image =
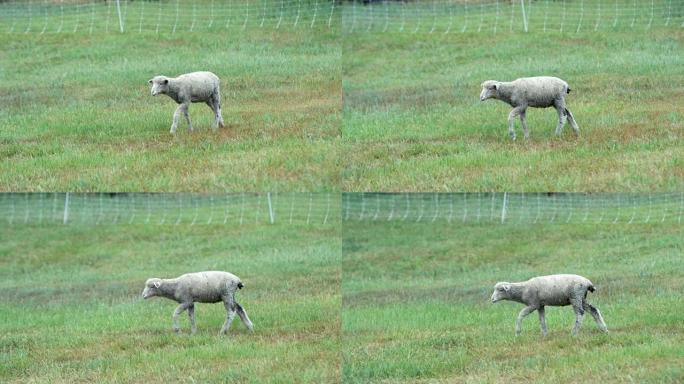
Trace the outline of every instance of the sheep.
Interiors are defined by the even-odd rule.
[[[592,316],[602,332],[607,332],[607,327],[599,310],[586,301],[587,291],[594,292],[595,288],[591,281],[579,275],[563,274],[533,277],[525,282],[514,283],[500,282],[496,284],[490,302],[495,303],[502,300],[509,300],[522,303],[527,306],[519,313],[516,323],[516,336],[520,335],[521,331],[522,319],[534,311],[538,311],[543,336],[547,335],[544,306],[561,306],[572,305],[576,316],[575,324],[572,330],[572,335],[576,337],[582,322],[584,312],[588,311]]]
[[[492,80],[484,81],[481,86],[480,102],[491,98],[500,100],[507,103],[513,107],[508,117],[509,133],[513,141],[517,138],[514,128],[514,118],[519,115],[523,129],[525,139],[529,138],[528,128],[526,122],[526,109],[530,107],[541,108],[554,107],[557,111],[559,120],[555,133],[559,137],[566,122],[567,117],[577,137],[580,134],[579,127],[570,111],[565,105],[565,95],[569,94],[571,90],[566,82],[556,77],[542,76],[538,77],[520,78],[511,82],[503,82]]]
[[[215,118],[212,127],[215,131],[219,127],[225,127],[221,114],[220,95],[220,80],[216,75],[210,72],[194,72],[192,73],[184,74],[174,78],[167,77],[162,75],[154,77],[147,82],[151,85],[151,93],[154,97],[159,94],[166,94],[179,104],[173,116],[173,121],[170,132],[175,134],[180,114],[183,113],[188,123],[189,132],[193,130],[188,111],[190,103],[199,102],[204,102],[211,108],[214,113]]]
[[[223,302],[227,312],[226,319],[219,333],[221,335],[226,333],[230,327],[236,312],[248,329],[253,332],[253,325],[244,309],[235,300],[234,296],[237,289],[242,289],[244,285],[238,277],[228,272],[216,271],[204,271],[206,272],[188,273],[172,279],[151,278],[147,280],[141,298],[146,299],[156,296],[164,297],[175,301],[179,303],[173,314],[173,328],[176,333],[180,333],[180,328],[178,324],[178,317],[183,311],[188,310],[192,334],[196,333],[196,327],[194,313],[194,303],[212,303]]]

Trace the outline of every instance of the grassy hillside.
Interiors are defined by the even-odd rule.
[[[528,191],[674,191],[682,187],[684,96],[681,92],[684,32],[673,20],[665,27],[667,6],[659,3],[655,21],[648,25],[650,9],[638,14],[637,25],[630,29],[631,14],[621,14],[617,28],[611,28],[612,15],[603,9],[606,21],[595,31],[595,4],[585,10],[584,27],[577,32],[579,2],[568,2],[576,13],[567,17],[564,32],[559,30],[562,2],[536,2],[529,33],[521,32],[518,24],[508,32],[509,7],[502,2],[502,9],[473,7],[472,14],[429,13],[423,18],[392,4],[387,7],[389,22],[385,24],[385,7],[356,7],[356,28],[343,36],[343,87],[344,91],[343,144],[344,158],[343,187],[350,191],[480,191],[503,190]],[[523,141],[519,119],[516,123],[518,141],[511,142],[507,130],[508,105],[497,101],[479,102],[480,84],[489,78],[504,81],[535,75],[555,75],[568,81],[572,90],[565,101],[581,127],[581,138],[575,138],[568,124],[561,138],[554,137],[557,115],[554,109],[528,109],[529,141]],[[553,19],[546,31],[542,28],[544,3]],[[345,12],[346,30],[352,30],[352,11]]]
[[[161,32],[132,30],[123,34],[96,29],[91,35],[83,28],[76,33],[1,33],[0,41],[0,191],[61,191],[245,191],[260,190],[317,191],[338,190],[339,166],[336,161],[341,122],[340,101],[341,95],[340,42],[337,33],[323,24],[305,28],[232,28],[188,33],[188,25],[182,24],[183,30],[173,34],[164,28]],[[172,76],[198,70],[211,70],[220,76],[223,114],[227,127],[216,132],[211,131],[212,111],[204,104],[194,104],[189,108],[195,131],[189,134],[185,121],[181,120],[176,138],[169,133],[176,102],[165,96],[151,97],[147,81],[157,73]]]
[[[205,225],[176,227],[165,225],[83,225],[7,226],[0,233],[0,381],[7,383],[84,381],[93,382],[339,382],[340,249],[337,226],[261,225],[246,223],[242,225]],[[175,335],[171,328],[171,315],[177,303],[159,298],[143,301],[140,296],[145,280],[150,277],[173,277],[185,272],[217,269],[231,271],[242,278],[246,287],[237,293],[237,300],[246,309],[255,325],[255,333],[250,334],[236,317],[228,337],[219,337],[218,332],[226,315],[222,304],[197,304],[196,311],[198,333],[190,337],[188,315],[181,316],[182,335]]]
[[[661,224],[555,224],[535,225],[527,224],[395,223],[363,221],[345,224],[343,228],[343,380],[350,383],[387,382],[395,383],[440,382],[529,382],[552,383],[581,381],[674,383],[683,381],[684,329],[680,312],[682,283],[681,279],[683,242],[681,227]],[[524,320],[522,337],[514,337],[515,318],[523,306],[510,302],[492,304],[489,300],[496,281],[523,281],[533,276],[554,273],[576,273],[590,278],[598,288],[588,299],[602,311],[611,333],[601,334],[591,317],[586,315],[578,338],[569,336],[575,316],[569,307],[546,307],[549,336],[542,338],[537,314],[533,313]]]

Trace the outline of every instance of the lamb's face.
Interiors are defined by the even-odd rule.
[[[499,82],[491,80],[490,80],[483,82],[481,85],[482,91],[481,89],[480,100],[484,101],[490,98],[497,98],[497,90],[498,84]]]
[[[168,91],[168,87],[169,81],[167,77],[163,76],[156,76],[148,81],[151,86],[151,93],[154,97],[159,94],[166,94]]]
[[[151,297],[157,296],[160,294],[159,289],[162,284],[162,280],[157,278],[151,278],[146,281],[144,289],[142,293],[142,298],[147,299]]]
[[[492,304],[501,300],[505,300],[510,299],[510,287],[511,289],[510,283],[504,282],[500,282],[495,285],[494,291],[491,297]]]

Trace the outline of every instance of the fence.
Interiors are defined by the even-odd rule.
[[[312,28],[318,26],[330,28],[341,23],[345,32],[397,32],[430,33],[482,32],[499,33],[517,31],[571,32],[625,29],[649,29],[657,26],[684,27],[684,0],[435,0],[347,1],[325,0],[161,0],[10,0],[0,2],[0,32],[17,33],[51,33],[138,32],[175,33],[203,31],[219,31],[231,28]]]
[[[334,25],[338,14],[336,2],[329,0],[160,0],[155,1],[135,0],[12,0],[0,2],[0,31],[11,33],[47,33],[140,32],[175,33],[206,31],[219,31],[231,28],[245,29],[250,28],[312,28],[316,26],[330,27]]]
[[[260,194],[248,193],[215,195],[203,194],[93,193],[0,193],[0,224],[6,225],[25,224],[67,224],[78,225],[137,224],[160,225],[245,225],[253,223],[323,225],[333,224],[339,221],[339,194],[323,193],[266,193]]]
[[[530,0],[427,0],[421,1],[395,0],[393,1],[356,1],[343,8],[343,29],[347,32],[380,31],[385,32],[438,33],[476,32],[501,33],[516,31],[573,32],[633,28],[649,29],[656,26],[684,27],[684,3],[680,0]]]
[[[595,194],[573,193],[504,193],[410,193],[398,194],[376,193],[347,193],[343,195],[342,219],[349,222],[356,221],[397,221],[414,222],[481,223],[524,224],[571,223],[581,222],[600,223],[644,223],[663,222],[681,224],[684,210],[684,193],[642,194]]]
[[[482,193],[249,193],[227,194],[123,193],[0,193],[0,225],[37,224],[109,225],[114,224],[187,225],[245,225],[253,223],[323,225],[335,224],[341,221],[382,221],[467,223],[536,224],[588,222],[593,223],[662,223],[681,224],[684,213],[684,193],[625,194],[603,193]]]

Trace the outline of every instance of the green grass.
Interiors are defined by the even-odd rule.
[[[90,226],[20,225],[6,226],[0,233],[0,381],[6,383],[48,382],[338,382],[340,341],[340,246],[337,226],[265,225],[246,224],[241,226],[210,225],[202,226],[112,225]],[[238,292],[237,299],[254,322],[255,332],[251,335],[237,318],[227,337],[217,336],[226,312],[221,304],[198,304],[196,311],[198,334],[190,336],[187,315],[181,317],[182,335],[175,335],[171,328],[171,315],[177,303],[164,299],[143,301],[140,297],[145,279],[152,277],[173,277],[185,272],[216,269],[232,271],[242,278],[246,288]]]
[[[616,383],[629,382],[674,383],[684,381],[684,327],[681,323],[683,247],[681,227],[661,224],[577,224],[567,225],[404,223],[370,222],[346,222],[343,227],[343,381],[351,383],[504,382],[531,382],[550,383],[583,381]],[[587,316],[577,339],[570,336],[574,315],[569,307],[550,307],[546,310],[549,335],[542,339],[536,312],[525,319],[521,338],[514,337],[515,320],[522,306],[513,302],[489,303],[492,287],[498,281],[522,281],[533,276],[554,273],[576,273],[589,277],[598,288],[588,299],[603,311],[610,333],[600,334],[591,316]]]
[[[479,34],[473,25],[464,32],[443,33],[448,22],[446,15],[437,18],[438,32],[431,34],[424,27],[419,33],[397,32],[395,19],[389,33],[380,33],[382,16],[379,12],[378,21],[368,33],[362,23],[356,32],[343,34],[343,152],[349,154],[344,158],[343,189],[350,191],[481,191],[504,190],[527,191],[673,191],[682,188],[684,98],[679,86],[684,80],[680,69],[684,64],[684,31],[680,28],[663,27],[660,17],[648,31],[642,22],[638,28],[599,29],[587,28],[578,32],[542,31],[538,19],[528,34],[501,28],[494,34],[489,25]],[[554,109],[529,109],[527,115],[531,135],[528,141],[522,140],[520,121],[515,122],[519,140],[511,142],[507,130],[508,105],[497,101],[479,102],[480,83],[488,79],[506,80],[543,74],[558,76],[568,81],[572,90],[566,101],[583,131],[580,138],[575,138],[568,124],[561,138],[554,137],[557,115]]]
[[[341,92],[340,43],[337,32],[324,25],[303,29],[248,28],[188,33],[185,23],[181,34],[128,31],[124,34],[100,31],[41,35],[37,32],[0,34],[0,191],[200,191],[253,190],[327,191],[339,189],[339,166],[336,160],[340,137],[341,114],[340,99]],[[212,112],[205,104],[191,104],[190,114],[196,132],[190,134],[182,119],[175,138],[169,131],[176,103],[166,96],[151,97],[147,82],[153,75],[162,74],[172,76],[197,70],[211,70],[221,77],[223,116],[227,127],[213,133],[211,128]]]

